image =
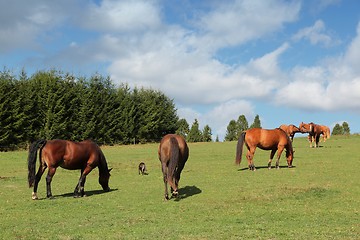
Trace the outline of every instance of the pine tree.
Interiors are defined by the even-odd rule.
[[[186,119],[183,118],[181,119],[177,122],[177,129],[175,133],[183,137],[185,138],[183,139],[187,139],[187,135],[189,134],[189,125],[186,120]]]
[[[227,127],[227,131],[225,137],[225,141],[233,141],[237,140],[237,124],[235,120],[231,120],[228,125]]]
[[[212,133],[211,128],[207,125],[206,125],[203,130],[202,135],[203,139],[201,140],[204,142],[211,142],[212,140]]]
[[[188,142],[201,142],[202,140],[202,135],[200,130],[199,129],[199,124],[197,119],[195,119],[194,122],[191,127],[190,131],[188,135],[188,139],[187,137]]]
[[[350,128],[347,122],[343,122],[342,126],[343,130],[343,134],[348,135],[350,134]]]
[[[14,87],[13,76],[8,72],[1,72],[0,75],[0,149],[6,148],[13,144],[12,142],[13,128],[12,124],[13,118],[12,113],[13,115],[12,103],[14,96]]]
[[[260,120],[259,115],[256,115],[254,119],[254,121],[251,125],[250,128],[261,128],[261,124]]]
[[[332,131],[332,135],[342,135],[344,133],[343,128],[340,124],[337,123],[334,127]]]

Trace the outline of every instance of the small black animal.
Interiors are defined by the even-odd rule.
[[[147,172],[146,166],[144,162],[141,162],[138,167],[139,176],[140,174],[144,175],[147,175],[146,170]]]

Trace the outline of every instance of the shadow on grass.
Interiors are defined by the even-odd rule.
[[[85,196],[83,197],[89,197],[95,195],[105,194],[111,192],[119,190],[117,189],[112,189],[108,192],[106,192],[102,190],[95,190],[89,191],[85,191]],[[55,199],[61,197],[67,197],[78,198],[82,198],[80,197],[74,197],[74,193],[73,192],[62,194],[57,195],[53,195],[53,198],[50,199]],[[39,200],[45,200],[49,198],[44,197],[46,198],[39,198]]]
[[[268,169],[268,166],[256,166],[256,170],[264,169]],[[242,171],[249,170],[249,168],[247,167],[243,167],[245,168],[238,169],[238,171]],[[282,165],[284,166],[279,166],[281,170],[282,168],[286,169],[289,167],[286,165]],[[276,170],[276,167],[274,166],[273,165],[271,170]],[[293,165],[292,168],[296,168],[297,167]]]
[[[181,188],[178,190],[179,194],[175,201],[181,201],[179,200],[184,199],[201,193],[202,191],[202,190],[195,186],[186,186],[182,188]]]

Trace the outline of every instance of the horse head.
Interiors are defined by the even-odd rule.
[[[104,173],[100,174],[99,175],[99,184],[102,186],[103,190],[107,192],[110,191],[110,188],[108,184],[109,183],[109,179],[111,175],[110,176],[110,172],[112,169],[113,168],[109,169]]]
[[[291,127],[291,132],[293,133],[302,132],[299,130],[301,129],[296,126],[292,124],[288,126]]]
[[[286,155],[287,163],[289,168],[292,168],[292,164],[294,156],[294,151],[291,146],[291,149],[290,149],[286,151]]]
[[[307,133],[311,132],[311,128],[310,124],[307,124],[303,122],[301,122],[299,126],[299,129],[301,133]]]

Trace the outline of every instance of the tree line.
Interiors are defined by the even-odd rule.
[[[40,138],[51,139],[57,138],[78,141],[91,138],[100,144],[124,144],[154,141],[158,141],[164,134],[176,132],[179,118],[173,100],[165,96],[162,92],[150,89],[138,88],[132,90],[125,83],[117,87],[113,84],[110,78],[95,74],[89,78],[83,77],[78,78],[70,74],[54,70],[37,72],[29,78],[23,70],[17,78],[8,71],[0,72],[0,147],[21,146]]]
[[[227,131],[225,137],[225,141],[235,141],[239,138],[241,133],[246,130],[250,128],[261,128],[261,123],[259,115],[256,115],[252,124],[249,126],[248,122],[245,116],[246,115],[240,115],[237,120],[231,120],[228,125],[227,127]]]
[[[92,139],[100,144],[126,144],[152,142],[158,142],[165,134],[176,133],[184,136],[187,141],[191,142],[212,141],[211,128],[207,125],[200,131],[197,118],[190,127],[185,119],[179,119],[174,102],[162,92],[153,89],[137,88],[132,89],[126,84],[115,85],[110,78],[95,74],[90,77],[77,77],[71,74],[53,70],[37,72],[29,77],[24,70],[17,77],[9,71],[5,70],[0,72],[0,150],[24,147],[35,140],[42,138],[47,139],[67,139],[75,141],[80,141],[86,139]]]
[[[332,131],[332,135],[349,135],[350,133],[350,128],[347,122],[343,122],[341,125],[338,123],[335,125]]]

